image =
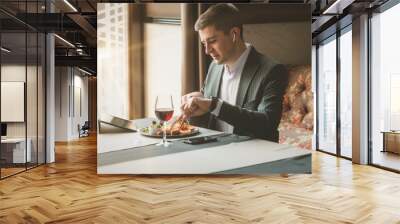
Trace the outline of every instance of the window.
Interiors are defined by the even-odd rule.
[[[344,30],[340,37],[340,102],[340,149],[341,155],[350,158],[352,157],[352,37],[351,26],[350,26]]]
[[[400,4],[398,4],[381,13],[375,13],[371,19],[371,93],[371,120],[372,160],[373,164],[395,169],[400,171],[400,159],[397,154],[382,152],[383,148],[383,131],[400,130],[400,105],[399,101],[400,91],[400,64],[398,58],[398,52],[400,52],[400,32],[396,28],[400,19]]]
[[[317,123],[318,127],[318,148],[321,150],[332,153],[336,153],[336,83],[336,37],[335,35],[319,45],[318,52],[318,57],[317,61],[318,65],[318,103],[317,101],[318,109],[318,119]]]
[[[390,124],[390,130],[400,130],[400,101],[398,97],[399,95],[400,97],[400,73],[396,74],[391,74],[390,77],[390,118],[389,116]]]
[[[144,64],[145,62],[145,117],[154,117],[155,98],[159,94],[172,94],[175,110],[175,114],[179,109],[180,104],[181,88],[181,27],[178,25],[164,24],[150,23],[146,23],[144,27],[145,53]]]
[[[317,149],[329,153],[336,154],[341,157],[352,159],[352,81],[353,77],[352,66],[352,27],[351,23],[340,30],[319,44],[317,50],[317,107],[318,111],[317,130]]]

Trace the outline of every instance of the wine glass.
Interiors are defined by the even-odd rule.
[[[167,142],[166,138],[166,134],[167,122],[172,118],[174,111],[172,96],[173,95],[157,95],[155,103],[155,113],[156,117],[160,120],[160,124],[162,121],[163,129],[163,138],[161,142],[156,145],[159,146],[163,145],[164,147],[168,147],[171,143]]]

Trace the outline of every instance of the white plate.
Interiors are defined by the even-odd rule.
[[[185,134],[172,135],[167,132],[166,135],[167,138],[179,138],[188,137],[196,135],[200,133],[199,128],[195,127],[196,128],[192,129],[192,132]],[[143,131],[147,128],[142,128],[138,130],[141,135],[143,135],[148,137],[161,138],[163,137],[162,133],[161,135],[151,134],[146,131]]]

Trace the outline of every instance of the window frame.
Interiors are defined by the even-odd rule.
[[[368,26],[367,36],[368,42],[367,44],[368,48],[367,61],[368,70],[367,68],[368,90],[368,109],[367,113],[368,125],[368,152],[367,159],[368,165],[385,170],[397,173],[400,173],[400,170],[377,164],[373,162],[373,141],[372,118],[372,92],[373,94],[372,87],[372,47],[372,24],[373,14],[376,13],[381,14],[395,6],[400,4],[399,0],[389,0],[381,5],[369,11],[368,12],[368,22],[367,20]]]
[[[331,41],[336,41],[336,102],[336,152],[332,153],[320,148],[319,136],[320,132],[318,125],[319,123],[315,124],[316,130],[316,151],[322,152],[331,155],[348,160],[352,161],[352,158],[342,155],[341,150],[341,130],[340,105],[341,101],[340,96],[341,67],[340,62],[340,37],[348,32],[352,32],[352,24],[351,20],[349,21],[350,16],[343,18],[344,22],[340,20],[337,22],[343,22],[342,27],[336,29],[336,31],[323,39],[318,40],[316,44],[316,91],[316,119],[318,123],[320,115],[319,106],[319,93],[320,77],[319,70],[320,66],[318,62],[319,62],[319,48],[322,43],[326,44]],[[332,25],[336,26],[337,24]]]

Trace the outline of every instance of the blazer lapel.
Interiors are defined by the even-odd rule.
[[[252,47],[251,46],[251,50],[249,54],[242,72],[236,99],[236,105],[240,106],[242,107],[249,88],[249,86],[257,70],[258,70],[259,64],[258,52]]]

